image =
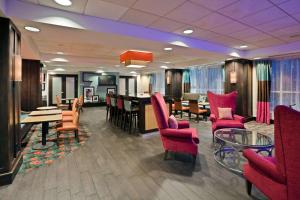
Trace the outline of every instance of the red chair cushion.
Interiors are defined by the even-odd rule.
[[[214,125],[216,129],[227,128],[239,128],[243,129],[244,128],[244,124],[242,123],[238,120],[220,120],[220,119],[216,121],[213,125]]]

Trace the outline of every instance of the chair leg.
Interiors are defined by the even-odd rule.
[[[57,131],[57,136],[56,143],[58,147],[59,145],[59,141],[58,143],[60,133],[61,132]]]
[[[164,159],[165,160],[167,160],[168,154],[168,150],[165,150]]]
[[[252,184],[250,181],[246,180],[246,185],[247,193],[250,197],[251,196]]]
[[[193,162],[194,165],[196,163],[197,155],[192,155],[193,159],[192,163]]]
[[[199,124],[199,114],[197,114],[197,121]]]
[[[79,141],[78,130],[76,130],[74,131],[75,137],[79,143]]]
[[[107,106],[106,111],[107,111],[106,114],[106,122],[108,119],[109,108]]]
[[[191,118],[191,112],[189,112],[189,121]]]
[[[183,111],[181,111],[181,119],[183,116]]]

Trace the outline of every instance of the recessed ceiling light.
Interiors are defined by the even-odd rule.
[[[163,69],[168,69],[168,66],[163,66],[165,65],[159,67]]]
[[[62,52],[57,52],[57,54],[61,55],[65,54]]]
[[[132,74],[137,74],[137,72],[133,71],[129,72]]]
[[[50,63],[52,61],[47,60],[43,62],[47,63]]]
[[[233,52],[229,54],[231,55],[229,56],[236,57],[240,57],[240,56],[237,52]]]
[[[35,27],[29,26],[25,26],[24,29],[31,32],[40,32],[40,29],[39,29]]]
[[[174,49],[171,47],[165,47],[164,50],[167,51],[172,51]]]
[[[54,71],[67,71],[65,69],[61,68],[58,68],[54,69]]]
[[[262,59],[259,57],[255,57],[257,58],[252,58],[255,60]]]
[[[103,73],[105,71],[101,70],[97,70],[96,73]]]
[[[191,29],[187,29],[183,31],[183,33],[189,35],[187,34],[192,34],[194,31]]]
[[[53,0],[58,4],[64,6],[71,6],[72,5],[72,1],[70,0]]]
[[[163,63],[167,64],[170,64],[172,62],[167,61]]]
[[[66,59],[62,58],[55,58],[53,59],[52,60],[52,61],[57,62],[70,62]]]
[[[239,46],[239,48],[244,49],[244,48],[248,48],[248,46],[246,45],[243,45]]]

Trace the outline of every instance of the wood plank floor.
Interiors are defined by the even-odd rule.
[[[213,150],[211,143],[210,122],[191,123],[198,128],[200,135],[199,155],[195,167],[191,163],[191,157],[184,155],[170,155],[170,160],[163,161],[163,150],[160,137],[157,133],[141,136],[131,135],[110,124],[105,122],[105,111],[101,108],[86,108],[82,114],[81,121],[89,130],[92,134],[86,144],[64,158],[56,160],[52,165],[31,171],[25,174],[18,174],[12,185],[0,187],[0,200],[71,200],[105,200],[116,199],[125,200],[129,199],[162,200],[194,200],[222,200],[265,199],[255,188],[252,197],[247,197],[244,179],[232,173],[219,166],[213,159]]]

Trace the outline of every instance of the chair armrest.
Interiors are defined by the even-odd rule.
[[[180,121],[178,121],[178,129],[181,129],[190,128],[190,125],[188,121],[184,120]]]
[[[280,173],[277,169],[275,164],[270,161],[266,159],[262,156],[250,149],[246,149],[243,151],[243,155],[248,159],[249,165],[261,172],[266,176],[276,181],[281,183],[285,183],[285,179]]]
[[[233,116],[235,120],[237,120],[241,122],[241,123],[245,123],[245,118],[241,116],[234,114]]]
[[[190,128],[184,129],[172,129],[169,128],[165,129],[161,129],[160,131],[161,135],[165,137],[176,138],[189,139],[195,143],[197,144],[199,143],[199,139],[197,134],[194,129]]]
[[[216,116],[214,114],[210,114],[209,120],[212,122],[216,122],[217,120]]]

